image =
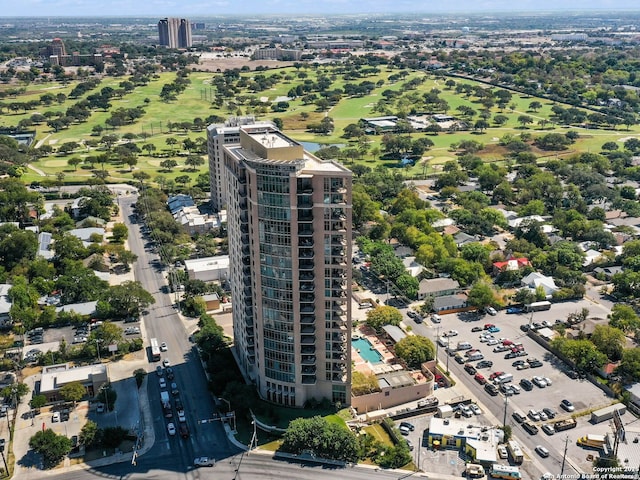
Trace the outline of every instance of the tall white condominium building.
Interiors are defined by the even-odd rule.
[[[349,404],[351,380],[351,265],[352,172],[337,163],[321,160],[304,150],[302,146],[268,123],[236,126],[234,133],[225,132],[223,145],[216,149],[212,148],[212,139],[220,136],[209,137],[210,150],[224,166],[221,181],[227,188],[221,202],[227,205],[231,288],[234,305],[233,314],[234,335],[240,366],[255,383],[261,397],[277,404],[301,407],[311,398]]]

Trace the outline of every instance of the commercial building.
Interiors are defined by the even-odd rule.
[[[185,266],[190,280],[199,280],[207,282],[211,282],[215,281],[220,282],[226,280],[229,276],[229,255],[220,255],[222,256],[217,256],[194,259],[185,260]]]
[[[292,49],[285,49],[277,47],[274,48],[267,47],[263,48],[260,48],[255,51],[253,55],[253,60],[269,60],[292,61],[299,61],[302,56],[302,50]]]
[[[172,18],[167,18],[159,20],[158,24],[159,45],[171,48],[190,48],[192,45],[192,34],[190,21],[186,19]]]
[[[352,173],[337,163],[322,160],[305,151],[301,144],[289,138],[269,123],[236,126],[232,132],[216,126],[209,127],[210,164],[219,169],[212,177],[212,192],[220,196],[217,201],[227,205],[231,295],[234,302],[233,314],[234,336],[240,367],[255,384],[261,397],[277,404],[300,407],[312,399],[348,404],[350,399],[351,369],[350,337],[351,327],[351,197]],[[226,195],[219,190],[225,184]]]
[[[463,450],[472,460],[485,465],[491,465],[497,461],[497,445],[503,441],[503,433],[500,429],[471,424],[469,420],[458,420],[451,418],[442,418],[432,417],[429,424],[428,435],[428,446],[434,449],[456,449]]]
[[[75,382],[79,382],[84,386],[87,396],[92,397],[98,394],[100,389],[108,380],[107,366],[103,364],[98,364],[79,367],[73,367],[69,364],[59,364],[57,365],[45,366],[42,373],[39,393],[46,396],[48,402],[53,402],[62,400],[58,392],[64,385]]]

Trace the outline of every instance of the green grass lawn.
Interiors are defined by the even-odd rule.
[[[177,144],[172,151],[166,144],[167,137],[176,138],[180,144],[187,138],[202,138],[206,132],[168,131],[168,123],[190,122],[197,117],[204,119],[211,115],[254,114],[255,109],[247,105],[235,106],[233,112],[226,106],[217,109],[211,102],[215,88],[211,83],[214,73],[195,71],[189,75],[190,83],[175,101],[163,102],[159,96],[163,86],[175,80],[175,71],[156,74],[147,85],[137,87],[120,98],[112,98],[110,111],[93,111],[88,120],[55,133],[45,124],[35,126],[37,143],[56,147],[65,142],[100,139],[92,134],[93,126],[102,125],[115,109],[142,106],[146,113],[134,124],[102,132],[122,135],[129,132],[148,137],[134,140],[140,147],[147,143],[154,144],[157,153],[170,152],[179,165],[173,172],[160,172],[161,158],[140,155],[135,170],[147,172],[153,179],[159,174],[170,179],[187,173],[192,179],[207,171],[206,164],[195,172],[185,172],[184,159],[176,154],[183,148]],[[435,88],[449,105],[448,113],[456,115],[458,106],[465,105],[479,111],[483,108],[474,97],[467,97],[444,85],[446,79],[421,72],[411,72],[402,80],[389,83],[389,77],[398,71],[383,68],[377,73],[347,81],[356,84],[363,81],[382,82],[368,96],[344,98],[327,112],[316,112],[316,105],[303,105],[300,98],[291,100],[289,111],[272,113],[269,102],[259,109],[267,111],[256,116],[260,119],[281,118],[296,128],[284,130],[294,139],[325,144],[348,144],[348,140],[341,136],[343,128],[361,118],[382,115],[373,110],[385,90],[400,91],[405,95],[423,95]],[[509,106],[503,110],[493,105],[489,122],[492,127],[481,133],[470,131],[429,135],[435,146],[423,155],[430,158],[426,170],[420,162],[401,171],[409,178],[440,171],[444,162],[457,159],[451,148],[452,144],[471,139],[493,146],[506,134],[518,135],[525,132],[535,136],[551,132],[565,133],[569,130],[576,130],[581,136],[569,150],[561,152],[541,152],[543,157],[566,156],[580,151],[599,152],[602,144],[613,140],[621,145],[626,138],[640,135],[640,126],[620,127],[616,130],[571,128],[550,124],[542,131],[537,121],[549,118],[554,102],[513,93]],[[243,77],[280,75],[281,81],[265,91],[254,92],[242,87],[240,94],[246,97],[266,97],[271,101],[307,79],[315,81],[322,75],[332,78],[331,88],[341,88],[347,82],[339,72],[339,67],[326,66],[298,68],[292,67],[260,72],[242,72]],[[25,92],[4,100],[5,108],[0,116],[0,126],[12,126],[36,113],[64,111],[81,99],[67,99],[61,104],[44,105],[33,111],[13,113],[6,108],[9,103],[35,100],[47,92],[69,94],[78,81],[65,84],[54,82],[25,85]],[[69,155],[63,156],[55,154],[33,163],[48,176],[64,173],[64,182],[86,181],[93,174],[88,169],[68,167],[67,161],[74,156],[84,157],[102,152],[83,148]],[[319,121],[326,114],[334,120],[335,130],[329,135],[313,134],[305,129],[306,124]],[[109,165],[110,180],[122,181],[132,179],[128,166]],[[354,162],[371,167],[382,165],[397,168],[397,162],[380,160],[369,153]],[[117,88],[126,77],[110,78],[106,76],[97,88],[85,93],[81,98],[98,92],[105,87]],[[486,162],[504,161],[493,147],[478,153]],[[517,120],[520,115],[528,115],[535,120],[524,130]],[[504,114],[509,120],[498,128],[490,121],[497,114]],[[425,80],[413,90],[405,90],[406,82],[419,77]],[[26,181],[42,181],[42,176],[31,170],[23,176]],[[529,111],[529,104],[537,99],[543,106],[538,112]],[[370,136],[370,147],[380,147],[381,136]],[[471,80],[455,79],[456,83],[477,84]],[[423,137],[425,133],[413,133],[412,138]],[[309,121],[299,115],[304,112],[309,113]],[[404,99],[401,108],[412,108]],[[16,88],[13,84],[0,89]],[[297,77],[301,72],[305,78]]]

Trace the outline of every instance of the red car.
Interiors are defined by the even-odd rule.
[[[496,371],[491,374],[489,378],[492,380],[499,376],[504,374],[504,372],[500,371]]]
[[[495,327],[495,325],[490,323],[484,325],[484,330],[487,330],[492,327]]]
[[[486,383],[487,381],[485,377],[482,374],[478,373],[474,376],[474,378],[478,383],[482,385]]]

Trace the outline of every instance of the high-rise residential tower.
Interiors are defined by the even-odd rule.
[[[171,48],[188,48],[192,46],[192,37],[190,21],[186,19],[170,18],[160,19],[158,23],[159,45]]]
[[[221,176],[226,189],[221,201],[227,206],[230,279],[234,306],[233,313],[234,339],[240,366],[255,383],[261,397],[277,404],[301,407],[310,399],[327,399],[344,405],[350,403],[351,367],[351,197],[352,173],[333,161],[324,161],[305,151],[302,146],[268,123],[208,128],[220,133],[212,137],[222,141],[218,148],[213,148],[209,135],[209,153],[218,157],[209,164],[223,165]]]

